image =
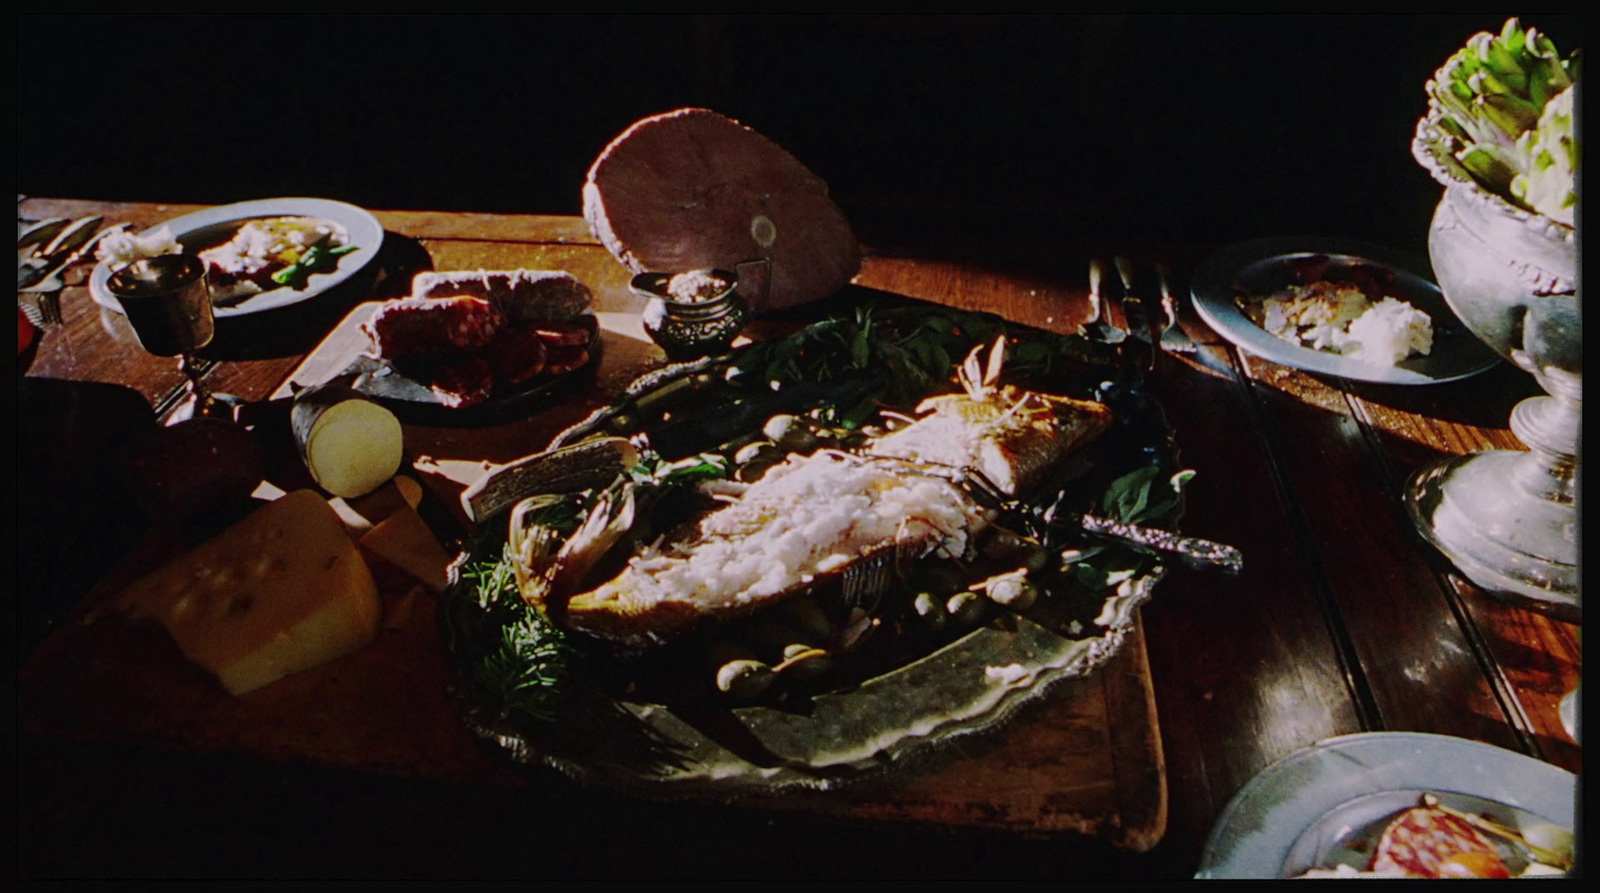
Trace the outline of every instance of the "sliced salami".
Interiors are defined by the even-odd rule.
[[[493,371],[488,361],[481,357],[469,357],[446,363],[440,368],[431,385],[433,392],[438,395],[442,405],[451,408],[461,408],[480,404],[487,400],[491,394],[494,383]]]
[[[581,368],[589,362],[589,355],[586,347],[576,346],[557,346],[547,348],[546,360],[544,372],[550,374],[559,374],[572,371]]]
[[[1449,859],[1463,853],[1485,853],[1499,858],[1494,846],[1467,821],[1431,807],[1417,807],[1405,811],[1395,818],[1384,831],[1374,853],[1371,871],[1402,871],[1411,877],[1442,878],[1441,866]]]
[[[545,369],[547,355],[546,342],[539,330],[528,325],[503,328],[487,349],[486,355],[496,381],[518,384],[531,378]]]
[[[366,328],[379,359],[397,360],[432,354],[443,354],[474,350],[488,346],[504,319],[488,300],[469,296],[432,299],[411,298],[390,302],[382,306],[367,324]]]
[[[413,281],[413,296],[424,297],[468,295],[490,300],[512,324],[543,320],[569,320],[587,311],[592,301],[591,290],[570,273],[562,271],[517,270],[429,271],[418,274]]]
[[[569,322],[546,321],[535,323],[530,326],[544,342],[552,346],[587,346],[593,334],[589,328],[577,323]]]

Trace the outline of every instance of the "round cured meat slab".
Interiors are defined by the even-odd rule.
[[[678,273],[701,268],[734,269],[737,263],[762,258],[770,260],[769,270],[749,267],[750,287],[740,290],[761,313],[824,298],[844,286],[860,270],[860,249],[848,220],[829,196],[826,184],[783,148],[743,124],[707,109],[685,108],[639,120],[610,143],[592,165],[583,191],[585,216],[597,238],[632,272]],[[764,300],[759,277],[771,275]]]

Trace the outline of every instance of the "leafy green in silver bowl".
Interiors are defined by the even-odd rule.
[[[1511,17],[1498,35],[1485,32],[1475,35],[1443,65],[1427,85],[1431,108],[1424,125],[1433,124],[1443,149],[1484,188],[1521,207],[1573,227],[1577,200],[1575,177],[1582,160],[1575,127],[1576,88],[1580,67],[1578,54],[1563,57],[1549,37]]]

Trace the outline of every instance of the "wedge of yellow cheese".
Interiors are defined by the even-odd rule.
[[[409,505],[404,505],[359,538],[359,545],[400,568],[435,592],[442,592],[449,582],[448,569],[453,559],[445,550],[419,513]]]
[[[230,693],[239,695],[362,649],[377,637],[382,607],[370,570],[328,502],[313,490],[300,490],[265,505],[229,529],[132,585],[116,602],[132,618],[151,618],[164,625],[188,659],[213,673]]]

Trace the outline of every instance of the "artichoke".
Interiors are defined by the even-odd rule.
[[[1580,63],[1576,53],[1564,59],[1551,40],[1533,28],[1523,29],[1517,18],[1510,18],[1498,36],[1480,32],[1452,56],[1427,84],[1432,115],[1451,141],[1450,150],[1468,172],[1488,190],[1528,210],[1573,226],[1577,200],[1574,176],[1579,166],[1580,150],[1574,128],[1573,104]]]

